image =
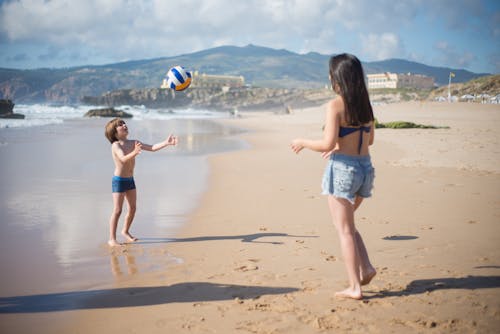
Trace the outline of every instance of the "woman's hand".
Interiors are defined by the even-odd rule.
[[[291,146],[292,150],[297,154],[304,148],[303,143],[301,139],[296,139],[292,141]]]
[[[334,150],[330,150],[332,151],[322,152],[321,155],[325,160],[329,159],[332,154]]]
[[[171,136],[170,134],[166,141],[167,145],[171,145],[173,146],[177,145],[178,140],[177,137],[171,134]]]

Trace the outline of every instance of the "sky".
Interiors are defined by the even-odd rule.
[[[0,67],[26,69],[46,67],[59,68],[86,65],[99,65],[127,61],[180,55],[224,45],[244,46],[250,44],[292,51],[298,53],[317,52],[327,55],[345,52],[356,54],[363,62],[399,58],[436,66],[464,69],[478,73],[500,74],[500,0],[239,0],[4,0],[0,0]]]

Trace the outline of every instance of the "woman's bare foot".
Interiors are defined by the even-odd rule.
[[[122,232],[122,234],[126,239],[129,242],[134,242],[139,240],[139,239],[133,236],[128,232]]]
[[[362,276],[360,280],[360,284],[362,285],[366,285],[370,283],[372,279],[376,276],[377,273],[375,269],[373,268],[367,272],[362,274]]]
[[[348,298],[357,300],[361,300],[363,298],[361,290],[354,290],[350,288],[335,293],[335,297],[340,298]]]
[[[108,240],[108,245],[111,247],[121,246],[123,244],[118,243],[117,241],[113,239],[114,240]]]

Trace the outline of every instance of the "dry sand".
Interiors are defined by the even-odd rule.
[[[500,327],[500,183],[500,106],[466,104],[403,103],[375,107],[376,117],[382,122],[400,120],[451,127],[447,129],[377,130],[375,142],[371,152],[376,170],[374,197],[365,201],[357,214],[356,222],[379,274],[364,290],[365,300],[359,301],[334,299],[334,292],[344,288],[347,279],[335,231],[330,219],[325,197],[320,195],[320,180],[325,163],[318,154],[311,152],[294,155],[289,148],[290,139],[298,136],[319,137],[324,117],[324,107],[298,110],[292,115],[277,115],[270,113],[245,113],[242,118],[224,121],[230,125],[252,130],[243,136],[251,145],[250,149],[212,156],[208,190],[186,227],[173,240],[164,235],[149,241],[155,246],[146,250],[143,243],[110,252],[110,266],[116,279],[106,285],[82,291],[0,299],[13,314],[0,314],[2,333],[320,333],[425,333],[496,333]],[[134,259],[147,256],[151,266],[138,270]],[[172,256],[182,259],[182,263],[172,264]]]

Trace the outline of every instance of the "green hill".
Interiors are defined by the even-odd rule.
[[[99,66],[86,66],[70,68],[25,70],[7,69],[0,69],[0,98],[9,98],[18,103],[32,103],[36,102],[55,103],[79,103],[84,96],[99,96],[109,91],[124,89],[135,89],[159,87],[167,70],[174,65],[181,65],[190,70],[210,74],[243,75],[247,84],[254,86],[277,88],[319,88],[328,85],[328,56],[312,52],[307,54],[299,54],[284,50],[249,45],[244,47],[224,46],[178,56],[144,60],[138,60]],[[484,75],[470,72],[464,70],[434,67],[399,59],[393,59],[379,62],[363,62],[366,73],[387,72],[409,72],[434,76],[438,84],[446,83],[450,71],[456,73],[455,82],[463,82]]]

